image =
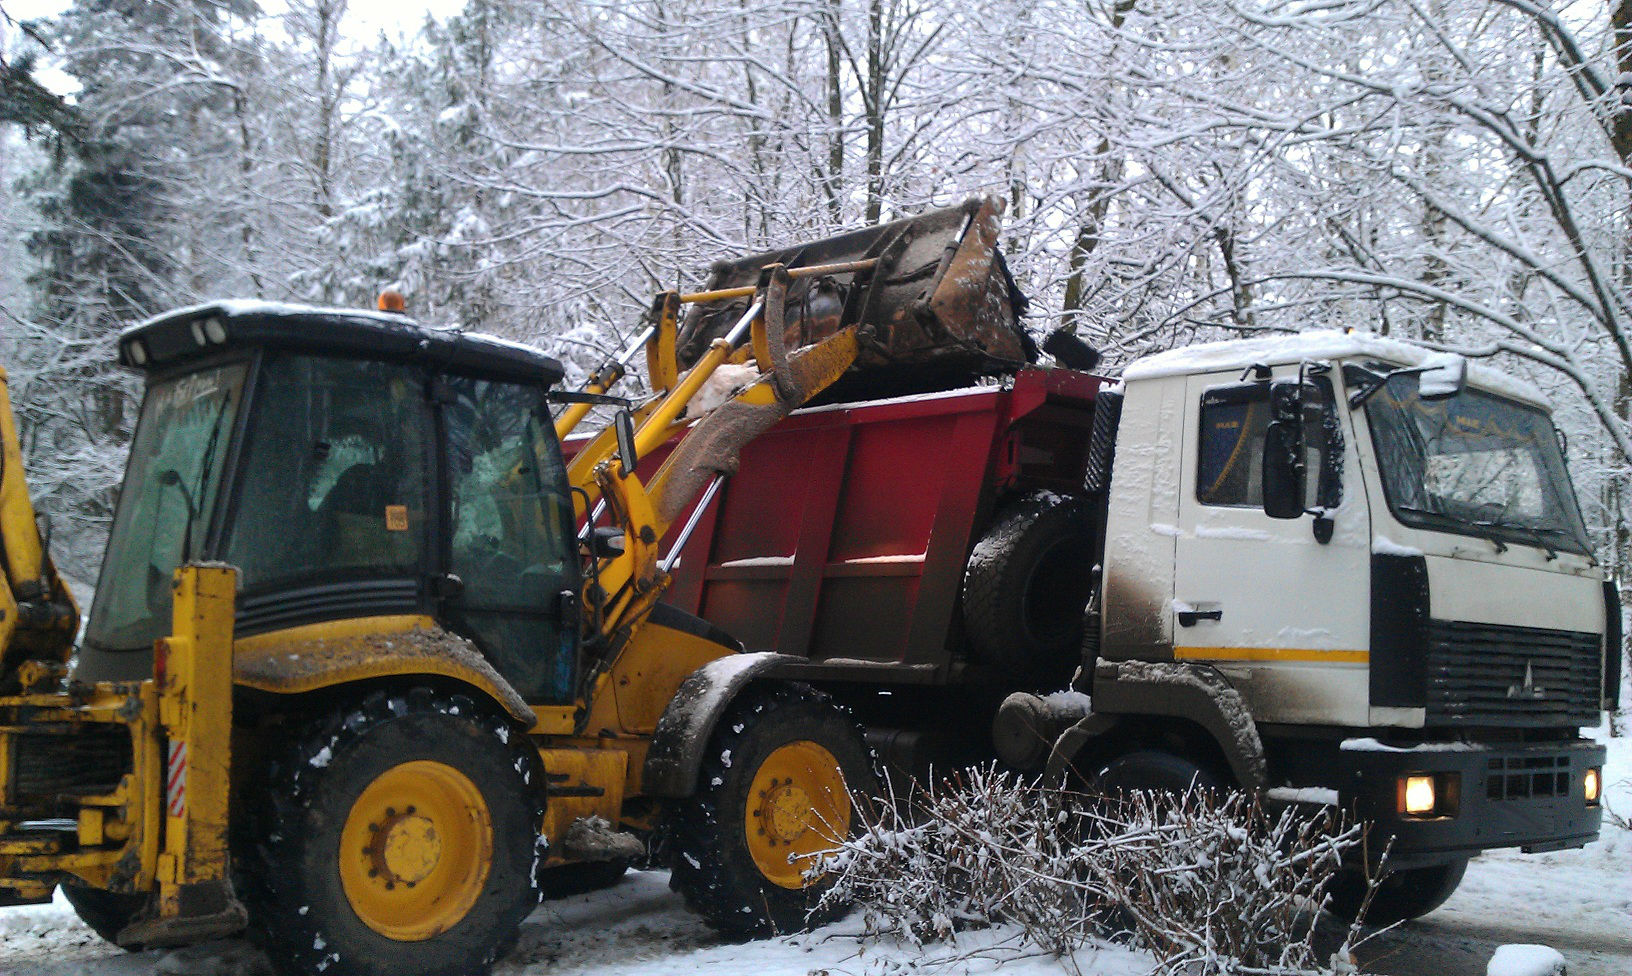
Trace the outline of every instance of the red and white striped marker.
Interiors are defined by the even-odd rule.
[[[171,742],[168,764],[167,791],[169,815],[173,817],[184,817],[186,810],[187,758],[187,748],[184,740]]]

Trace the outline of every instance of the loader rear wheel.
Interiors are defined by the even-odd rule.
[[[1021,497],[1004,509],[972,551],[963,584],[963,618],[971,645],[982,659],[1014,677],[1035,681],[1064,678],[1078,661],[1084,616],[1092,581],[1092,532],[1087,508],[1081,500],[1042,492]]]
[[[315,972],[345,976],[391,976],[404,972],[440,976],[482,974],[514,944],[520,922],[540,900],[533,869],[542,809],[525,738],[463,696],[440,697],[425,688],[400,695],[372,694],[358,708],[332,713],[270,769],[260,810],[249,811],[255,835],[245,892],[252,923],[275,968],[286,976]]]
[[[146,907],[150,896],[146,894],[113,892],[65,882],[61,887],[64,896],[80,919],[105,941],[117,945],[116,936]],[[120,946],[130,952],[140,951],[143,947],[137,944]]]
[[[832,881],[804,877],[821,853],[833,848],[859,825],[851,796],[876,794],[879,783],[859,726],[825,696],[804,685],[768,685],[747,690],[722,717],[708,745],[696,794],[678,805],[671,823],[674,855],[671,883],[711,927],[736,937],[798,930],[837,914],[839,906],[822,900]]]

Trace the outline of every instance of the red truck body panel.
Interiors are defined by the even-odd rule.
[[[751,650],[773,650],[809,660],[807,678],[938,685],[957,679],[961,664],[955,638],[955,612],[968,554],[1004,495],[1035,488],[1080,491],[1098,377],[1065,370],[1027,369],[1010,384],[879,401],[815,407],[795,413],[743,449],[739,471],[724,483],[680,554],[666,601],[725,629]],[[641,462],[643,472],[653,472],[668,454],[667,446]],[[568,440],[569,455],[582,443]]]

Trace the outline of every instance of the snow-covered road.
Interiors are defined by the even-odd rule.
[[[906,973],[955,974],[1000,971],[1003,976],[1059,976],[1072,970],[1059,960],[1029,954],[1004,941],[1006,931],[963,933],[957,947],[936,947],[926,951],[857,940],[853,922],[843,922],[801,937],[744,944],[723,942],[687,911],[679,897],[668,890],[665,872],[635,872],[609,890],[545,903],[526,923],[516,951],[495,970],[502,976],[659,976],[696,971],[715,976],[895,976]],[[1632,831],[1606,824],[1603,838],[1583,850],[1537,855],[1500,852],[1475,860],[1459,892],[1438,912],[1375,938],[1360,952],[1365,971],[1383,976],[1483,976],[1495,947],[1512,942],[1551,945],[1565,955],[1571,976],[1629,976],[1632,972]],[[238,942],[128,955],[98,940],[60,899],[48,907],[0,909],[0,976],[261,976],[268,971],[258,952]],[[1152,966],[1151,958],[1111,947],[1079,953],[1076,971],[1095,976],[1144,976]],[[1612,743],[1607,802],[1623,816],[1632,815],[1632,743],[1623,738]]]

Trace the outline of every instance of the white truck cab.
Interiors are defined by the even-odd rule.
[[[1102,507],[1101,572],[1078,689],[1090,694],[1091,709],[1057,742],[1050,766],[1108,785],[1166,787],[1190,777],[1265,790],[1270,799],[1320,800],[1367,818],[1395,839],[1390,859],[1404,892],[1379,897],[1383,915],[1412,918],[1449,896],[1471,854],[1501,845],[1543,850],[1582,845],[1597,835],[1603,749],[1578,735],[1614,702],[1620,658],[1619,597],[1593,556],[1546,401],[1526,384],[1455,357],[1361,333],[1308,333],[1193,347],[1145,358],[1126,369],[1120,398],[1104,396],[1093,447],[1089,487]]]

